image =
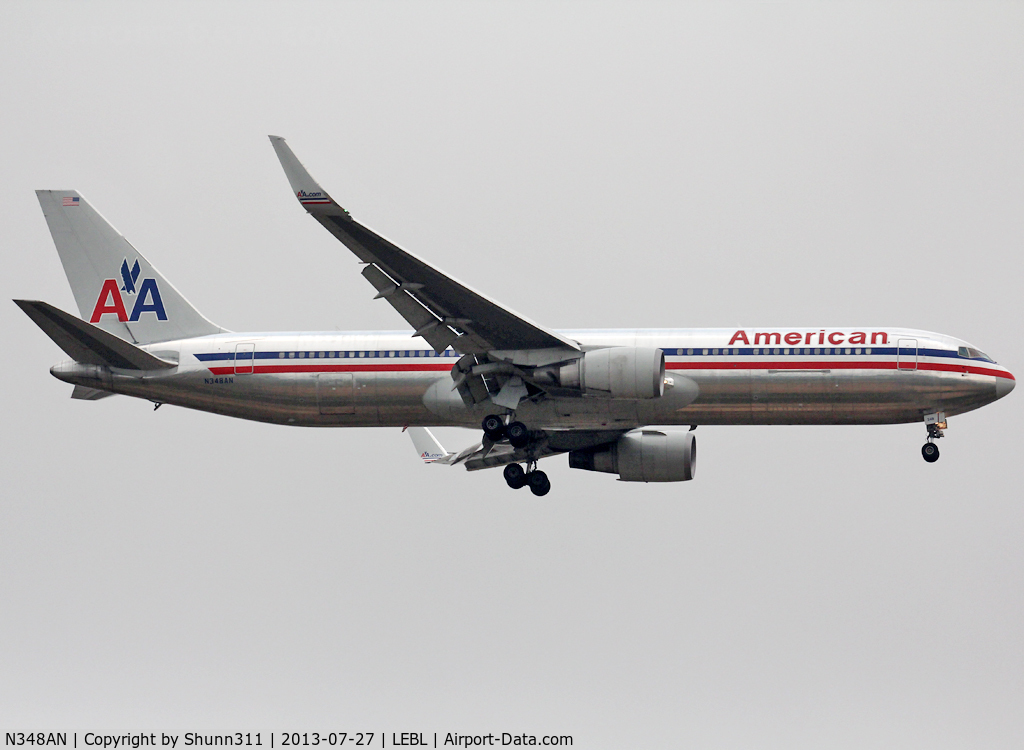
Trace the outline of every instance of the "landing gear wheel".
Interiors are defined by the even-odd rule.
[[[925,443],[921,450],[924,460],[930,463],[936,462],[940,456],[938,447],[933,443]]]
[[[513,463],[506,466],[503,472],[505,480],[510,488],[515,489],[519,489],[526,485],[527,481],[525,472],[521,465]]]
[[[526,481],[532,492],[535,496],[544,496],[550,491],[551,486],[547,476],[543,471],[536,470],[526,474]]]
[[[494,442],[498,442],[505,437],[506,429],[502,418],[496,415],[487,415],[482,422],[482,428],[486,436]]]
[[[521,422],[515,421],[508,425],[505,429],[506,434],[512,447],[517,448],[525,447],[529,442],[529,432],[527,426]]]

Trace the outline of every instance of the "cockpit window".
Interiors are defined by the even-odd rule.
[[[994,360],[990,358],[987,354],[973,347],[958,347],[958,355],[962,357],[974,359],[980,359],[985,361],[994,363]]]

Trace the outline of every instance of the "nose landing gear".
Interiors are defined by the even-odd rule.
[[[943,437],[947,425],[944,412],[933,413],[926,415],[924,419],[928,435],[927,440],[921,450],[923,458],[926,462],[933,463],[938,460],[940,453],[938,448],[933,441]]]

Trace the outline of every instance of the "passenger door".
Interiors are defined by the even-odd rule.
[[[897,370],[913,371],[918,369],[918,347],[916,339],[902,338],[897,341]]]
[[[254,361],[255,343],[240,343],[235,346],[234,361],[234,373],[237,375],[252,374],[254,370]]]

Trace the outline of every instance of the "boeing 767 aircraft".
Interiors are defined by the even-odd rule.
[[[94,400],[120,394],[236,417],[288,425],[344,427],[406,426],[423,461],[479,469],[502,466],[507,485],[546,495],[551,485],[538,460],[566,452],[572,468],[616,474],[623,481],[663,482],[692,480],[696,465],[695,428],[699,425],[925,423],[924,460],[935,462],[948,417],[979,408],[1008,394],[1016,384],[1011,372],[968,343],[942,334],[890,327],[797,328],[556,330],[541,326],[465,285],[359,223],[313,180],[282,137],[269,137],[298,202],[360,260],[365,278],[414,332],[233,333],[207,320],[75,190],[45,190],[36,192],[83,320],[41,301],[15,301],[71,359],[51,367],[54,377],[75,385],[72,398]],[[455,454],[443,450],[428,426],[482,426],[482,441]]]

